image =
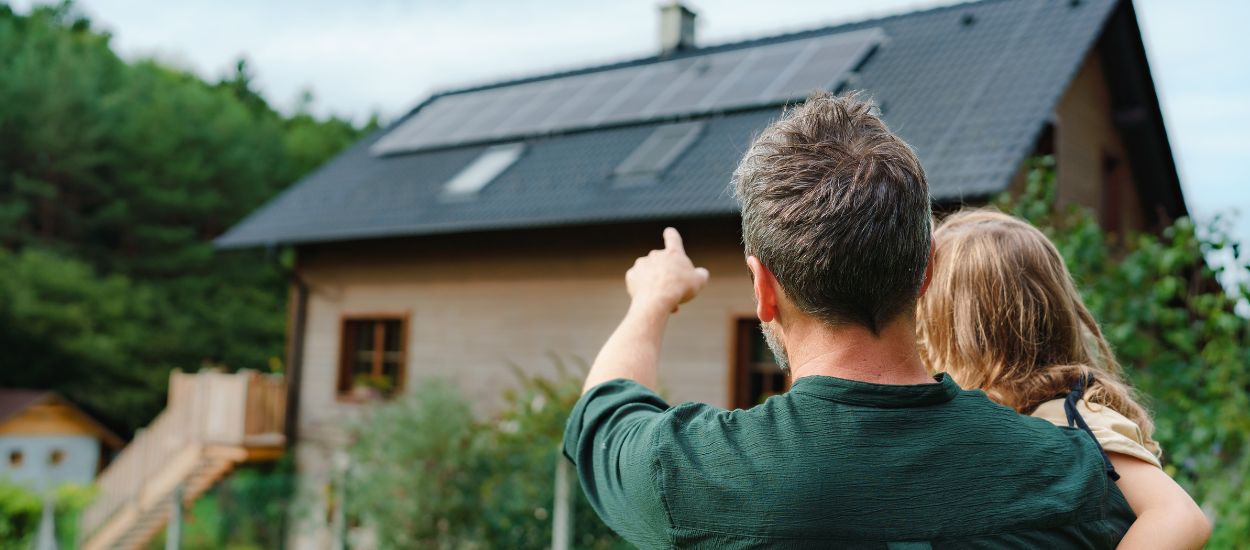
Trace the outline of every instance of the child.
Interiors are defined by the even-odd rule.
[[[924,359],[934,372],[946,372],[964,388],[984,390],[990,398],[1015,410],[1089,433],[1102,447],[1107,469],[1138,518],[1121,542],[1121,548],[1199,548],[1206,542],[1211,525],[1196,504],[1160,467],[1161,450],[1151,438],[1153,425],[1147,411],[1134,400],[1132,389],[1122,380],[1116,360],[1074,286],[1061,255],[1043,233],[1027,223],[996,211],[966,211],[951,216],[936,229],[929,287],[919,301],[917,327]]]

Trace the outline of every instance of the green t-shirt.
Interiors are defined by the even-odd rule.
[[[720,548],[1114,548],[1135,516],[1106,472],[1096,443],[1083,432],[1022,415],[988,400],[982,392],[962,390],[945,375],[932,384],[902,386],[874,384],[820,376],[798,378],[791,390],[749,410],[728,411],[698,402],[671,406],[649,389],[629,380],[613,380],[594,387],[577,402],[565,430],[564,453],[574,463],[584,491],[599,516],[623,538],[642,548],[700,547]]]

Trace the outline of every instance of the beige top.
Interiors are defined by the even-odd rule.
[[[1078,410],[1099,443],[1106,452],[1124,454],[1161,467],[1160,459],[1162,452],[1157,442],[1144,435],[1139,427],[1129,419],[1111,408],[1097,404],[1091,405],[1082,399],[1078,405]],[[1062,427],[1067,427],[1068,423],[1064,407],[1064,399],[1060,398],[1045,402],[1036,409],[1032,416],[1042,418]]]

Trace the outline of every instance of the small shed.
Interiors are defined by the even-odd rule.
[[[87,484],[92,482],[109,454],[120,449],[124,444],[121,438],[66,399],[51,391],[16,389],[0,389],[0,478],[36,490],[46,490],[66,483]]]

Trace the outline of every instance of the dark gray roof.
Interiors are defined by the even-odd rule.
[[[368,148],[388,130],[379,131],[359,142],[255,212],[218,239],[218,246],[231,247],[640,220],[733,215],[737,209],[727,190],[730,174],[753,136],[780,113],[776,107],[701,116],[705,126],[696,142],[650,186],[614,186],[612,172],[660,123],[656,122],[529,137],[523,157],[470,200],[449,202],[438,198],[444,184],[490,144],[422,151],[405,155],[373,156]],[[845,87],[866,90],[881,104],[886,122],[916,149],[927,171],[934,199],[979,198],[1004,190],[1033,145],[1063,92],[1100,34],[1117,0],[1048,1],[1036,0],[988,0],[780,36],[693,50],[678,55],[692,56],[872,27],[883,28],[886,38]],[[464,93],[660,60],[651,58],[449,92]]]

